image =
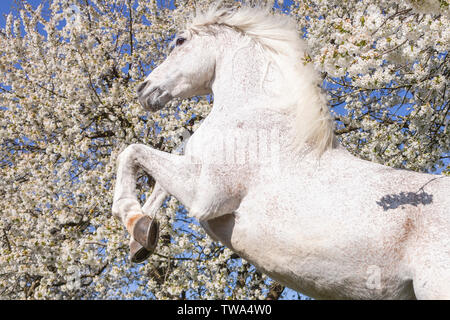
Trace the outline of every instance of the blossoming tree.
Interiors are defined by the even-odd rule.
[[[134,265],[129,262],[127,235],[120,223],[110,215],[117,154],[131,143],[144,143],[168,152],[179,152],[181,137],[194,130],[209,111],[212,96],[174,102],[157,114],[145,113],[136,100],[136,88],[149,72],[165,58],[170,49],[170,41],[196,7],[207,7],[212,1],[173,1],[169,3],[137,0],[105,0],[74,1],[52,0],[34,9],[27,1],[20,1],[16,14],[6,15],[6,27],[0,31],[0,197],[0,297],[12,299],[104,298],[209,298],[278,299],[285,288],[273,282],[239,257],[205,235],[200,227],[173,198],[167,200],[160,212],[161,234],[157,251],[145,264]],[[275,3],[275,8],[295,17],[298,22],[299,36],[303,36],[310,49],[302,62],[314,64],[324,77],[323,85],[336,118],[336,135],[349,150],[362,158],[396,167],[432,172],[449,173],[450,144],[448,91],[450,35],[448,1],[408,1],[366,0],[360,1],[306,0]],[[154,186],[153,179],[142,173],[139,179],[139,191],[143,202]]]

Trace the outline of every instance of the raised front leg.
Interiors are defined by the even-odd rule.
[[[153,250],[156,240],[154,236],[155,232],[155,222],[148,214],[154,213],[163,202],[168,193],[173,195],[188,208],[192,205],[199,166],[191,163],[188,159],[183,156],[175,155],[163,152],[143,145],[133,144],[126,148],[118,157],[116,182],[114,196],[112,211],[115,216],[119,217],[134,240],[149,251]],[[137,170],[141,168],[155,179],[158,183],[154,192],[142,209],[137,197],[136,188]],[[131,241],[130,246],[134,251],[141,250],[139,246]],[[141,253],[140,258],[144,257]]]
[[[140,167],[147,173],[150,174],[167,193],[173,195],[186,206],[189,207],[192,202],[197,173],[198,166],[186,161],[185,157],[164,152],[142,145],[134,144],[127,147],[119,156],[117,162],[117,172],[113,204],[112,210],[114,215],[120,218],[130,232],[135,215],[141,215],[144,213],[137,198],[136,187],[137,172]],[[149,202],[147,209],[152,208]]]
[[[237,209],[242,198],[245,194],[245,184],[238,182],[238,177],[247,175],[233,167],[219,169],[213,165],[203,165],[193,162],[192,156],[181,156],[160,151],[143,145],[133,144],[128,147],[119,155],[116,181],[112,211],[114,215],[120,218],[133,238],[148,251],[154,250],[155,242],[154,222],[148,214],[156,212],[168,194],[175,196],[186,208],[192,216],[204,221],[230,213]],[[137,172],[140,167],[157,181],[158,187],[142,209],[137,197],[136,186]],[[134,246],[134,250],[140,250],[141,246]],[[132,240],[132,245],[137,245]]]

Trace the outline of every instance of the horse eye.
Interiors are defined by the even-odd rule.
[[[184,43],[186,39],[185,38],[181,38],[181,37],[177,39],[176,42],[176,46],[180,46]]]

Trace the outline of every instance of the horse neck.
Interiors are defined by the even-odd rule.
[[[224,42],[225,44],[220,51],[216,63],[216,69],[215,78],[212,85],[212,89],[214,96],[214,107],[217,111],[221,110],[230,113],[234,113],[243,109],[249,110],[265,108],[274,108],[280,100],[282,90],[283,76],[281,73],[254,42],[242,36],[236,36],[228,38]]]
[[[216,114],[215,121],[224,122],[231,118],[230,114],[236,117],[244,116],[249,127],[263,127],[264,122],[266,127],[276,126],[285,140],[283,141],[285,152],[291,155],[294,153],[303,156],[309,154],[310,146],[306,145],[300,148],[295,147],[295,140],[297,120],[295,113],[299,98],[307,99],[318,90],[312,79],[305,76],[302,86],[298,86],[297,71],[292,68],[296,63],[294,59],[283,56],[270,57],[257,46],[254,42],[242,35],[226,38],[222,48],[217,55],[215,74],[212,89],[214,96],[214,104],[212,112]],[[313,75],[312,66],[305,67],[307,75]]]

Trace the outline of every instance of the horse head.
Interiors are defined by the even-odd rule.
[[[216,46],[212,45],[213,36],[195,34],[185,31],[176,37],[173,42],[174,48],[164,62],[150,73],[143,83],[138,86],[137,93],[140,102],[144,109],[151,111],[156,111],[160,109],[168,102],[174,98],[187,98],[198,95],[203,95],[211,93],[211,84],[214,77],[215,66]]]

